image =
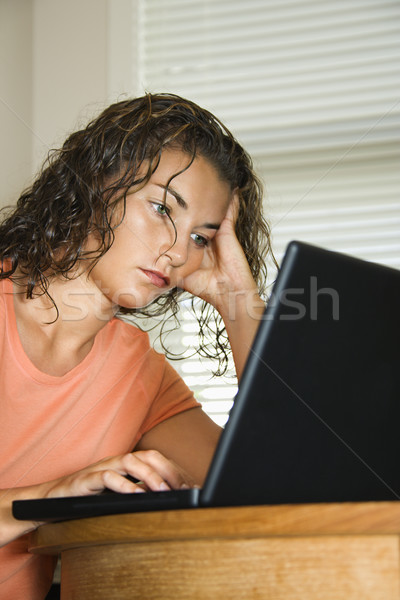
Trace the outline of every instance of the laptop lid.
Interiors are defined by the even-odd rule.
[[[400,271],[298,242],[292,242],[288,248],[267,309],[250,353],[237,396],[201,495],[201,503],[206,506],[277,503],[389,500],[400,499],[400,470],[398,464],[400,453]]]

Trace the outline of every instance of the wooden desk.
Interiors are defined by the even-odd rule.
[[[158,600],[219,599],[223,600],[250,599],[297,600],[400,600],[400,502],[267,506],[190,510],[109,516],[44,525],[32,535],[31,552],[61,555],[61,600],[123,599]]]

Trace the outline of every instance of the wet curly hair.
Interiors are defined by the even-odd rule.
[[[254,172],[251,158],[229,131],[213,114],[190,101],[173,94],[148,94],[143,97],[121,101],[110,106],[84,128],[71,134],[59,150],[51,151],[41,171],[32,185],[22,193],[16,205],[0,225],[0,278],[10,278],[23,283],[27,299],[40,292],[47,295],[52,276],[72,278],[78,264],[87,261],[92,267],[113,245],[116,215],[124,215],[127,191],[133,186],[144,186],[158,167],[162,151],[168,148],[180,149],[188,155],[188,167],[196,156],[201,156],[212,164],[222,180],[229,183],[231,190],[239,189],[239,213],[236,225],[236,233],[261,294],[265,293],[268,254],[272,255],[269,227],[262,214],[263,187]],[[219,360],[217,374],[225,373],[229,352],[229,345],[222,319],[209,304],[191,300],[199,325],[199,355]],[[170,315],[166,322],[172,321],[178,326],[178,301],[184,291],[174,288],[144,308],[130,310],[120,307],[120,315],[132,314],[150,316]],[[90,233],[98,240],[97,250],[88,251],[84,245]],[[164,322],[160,336],[169,331]],[[162,342],[163,348],[169,355],[167,346]]]

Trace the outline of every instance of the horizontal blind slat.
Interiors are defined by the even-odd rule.
[[[280,260],[287,243],[295,238],[400,268],[400,5],[399,1],[359,0],[330,2],[305,0],[172,0],[141,0],[140,82],[144,90],[174,92],[190,98],[214,112],[229,126],[251,154],[265,184],[265,207],[272,224],[273,245]],[[196,395],[217,421],[224,424],[236,388],[231,376],[216,383],[210,377],[211,363],[196,358],[174,364],[193,386]],[[194,342],[196,328],[192,317],[185,311],[183,320],[189,326],[172,334],[171,338],[179,349]],[[232,394],[227,398],[212,398],[213,394]]]

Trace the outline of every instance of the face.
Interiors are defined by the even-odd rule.
[[[171,180],[164,203],[165,190],[170,178],[187,166],[189,159],[187,155],[179,151],[165,150],[162,155],[159,166],[146,185],[141,189],[127,194],[126,213],[122,222],[114,231],[115,239],[110,249],[99,261],[90,273],[90,280],[110,303],[128,308],[142,308],[172,288],[181,287],[183,280],[198,269],[202,263],[205,253],[211,251],[212,242],[225,215],[232,196],[229,184],[220,179],[216,170],[209,162],[201,157],[196,158],[189,168]]]

